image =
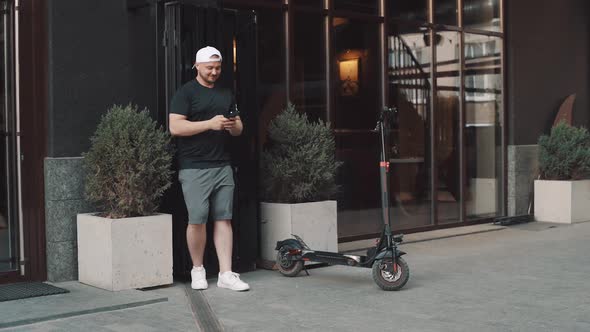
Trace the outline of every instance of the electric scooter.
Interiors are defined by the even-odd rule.
[[[306,261],[323,263],[331,265],[344,265],[356,267],[372,268],[372,275],[375,282],[381,289],[388,291],[396,291],[401,289],[407,282],[409,278],[409,266],[401,256],[407,254],[398,249],[398,244],[403,241],[403,234],[393,235],[391,228],[391,221],[389,203],[388,177],[389,167],[385,145],[385,129],[389,118],[393,115],[395,110],[391,108],[384,108],[379,114],[375,131],[379,133],[380,139],[381,154],[379,166],[380,170],[381,202],[382,208],[383,230],[376,246],[368,249],[365,256],[360,256],[313,250],[309,248],[301,238],[293,233],[293,238],[277,242],[276,248],[277,252],[277,266],[281,274],[288,277],[295,277],[304,269]]]

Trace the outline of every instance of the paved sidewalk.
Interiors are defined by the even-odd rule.
[[[0,303],[0,324],[27,324],[6,328],[0,331],[216,331],[364,331],[590,331],[590,249],[590,222],[572,225],[534,223],[498,228],[492,227],[470,228],[470,234],[465,235],[467,228],[454,229],[455,235],[448,233],[429,233],[438,240],[426,241],[426,234],[412,236],[420,242],[402,244],[412,274],[408,283],[400,292],[385,292],[379,289],[372,280],[370,269],[335,266],[312,269],[309,277],[303,273],[295,278],[285,278],[275,271],[259,270],[241,275],[253,288],[248,292],[240,293],[217,288],[215,279],[209,280],[210,288],[204,292],[191,290],[183,283],[147,290],[136,290],[113,293],[73,282],[56,284],[69,289],[71,293]],[[50,319],[35,323],[36,319]]]
[[[213,287],[203,292],[226,331],[479,331],[590,331],[590,222],[570,226],[536,223],[506,228],[500,231],[482,233],[402,245],[411,273],[410,279],[405,288],[398,292],[384,292],[373,283],[370,269],[335,266],[310,270],[311,277],[303,273],[295,278],[282,277],[275,271],[260,270],[243,275],[243,279],[251,284],[252,290],[247,293],[235,293]]]
[[[71,293],[4,302],[0,302],[0,327],[8,325],[21,325],[0,330],[1,331],[83,331],[87,332],[104,331],[199,331],[193,316],[184,284],[178,283],[173,285],[147,290],[136,290],[113,292],[103,290],[75,282],[55,283],[56,286],[68,289]]]

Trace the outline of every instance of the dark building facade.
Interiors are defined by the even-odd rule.
[[[269,121],[290,102],[311,118],[330,122],[336,138],[337,159],[344,163],[338,176],[338,235],[341,242],[374,237],[380,230],[379,204],[378,143],[374,130],[377,113],[384,107],[397,108],[388,141],[391,168],[390,183],[394,229],[408,232],[488,222],[494,217],[527,213],[531,178],[536,165],[536,143],[540,134],[547,132],[564,98],[575,93],[574,125],[589,125],[590,6],[583,1],[417,0],[195,0],[173,1],[148,0],[70,1],[44,0],[3,0],[1,21],[2,65],[2,192],[0,228],[0,283],[22,280],[68,280],[77,279],[75,214],[93,210],[83,199],[82,153],[86,151],[98,122],[110,105],[132,103],[149,109],[153,118],[166,127],[168,102],[178,86],[195,77],[190,68],[197,48],[208,45],[218,47],[224,56],[222,84],[234,90],[245,122],[245,136],[232,149],[238,176],[235,252],[235,263],[243,272],[254,268],[258,252],[257,158],[266,141],[265,131]],[[181,276],[188,258],[184,244],[184,205],[176,185],[163,200],[162,209],[175,215],[175,273]]]

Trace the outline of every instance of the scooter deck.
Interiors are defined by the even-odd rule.
[[[302,255],[302,260],[306,261],[310,261],[326,263],[332,265],[362,266],[364,267],[367,261],[367,257],[365,256],[352,255],[329,252],[321,251],[311,251],[304,251]]]

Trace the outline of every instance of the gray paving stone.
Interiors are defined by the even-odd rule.
[[[66,282],[64,283],[56,283],[57,286],[68,289],[70,293],[25,299],[0,303],[0,328],[10,326],[16,326],[38,322],[48,322],[49,326],[61,320],[65,320],[64,317],[74,317],[78,315],[86,315],[107,310],[112,310],[167,301],[166,295],[156,292],[146,292],[135,290],[115,292],[111,292],[74,282]],[[81,321],[81,325],[87,324],[88,318]]]
[[[590,272],[590,256],[585,254],[590,248],[590,222],[566,227],[549,228],[532,231],[510,227],[503,230],[402,245],[411,270],[410,280],[405,288],[398,292],[383,292],[372,283],[371,270],[336,266],[311,270],[309,277],[304,274],[295,278],[282,277],[275,271],[257,271],[243,275],[243,279],[250,283],[252,290],[247,293],[233,293],[213,287],[205,292],[211,306],[227,331],[276,331],[281,330],[332,331],[378,331],[389,330],[412,331],[575,331],[586,325],[583,317],[590,317],[590,308],[587,297],[580,295],[590,293],[587,276]]]
[[[210,288],[202,293],[227,331],[479,331],[588,331],[590,326],[590,298],[584,295],[590,293],[590,257],[586,254],[590,249],[590,222],[552,228],[544,223],[531,223],[488,232],[403,244],[411,271],[410,282],[400,292],[383,292],[373,283],[370,270],[337,266],[310,270],[311,276],[283,277],[275,271],[260,270],[241,275],[252,287],[250,292],[240,293],[217,288],[214,279],[209,280]],[[128,302],[133,295],[167,296],[168,301],[128,309],[90,314],[13,328],[8,331],[197,331],[183,285],[176,285],[130,294],[108,292],[109,297],[99,296],[102,291],[80,285],[81,289],[66,303],[71,306],[100,302],[112,297],[123,296]],[[57,295],[26,304],[27,311],[46,313],[49,309],[66,305]],[[24,312],[18,301],[8,306],[0,305],[0,319]]]

